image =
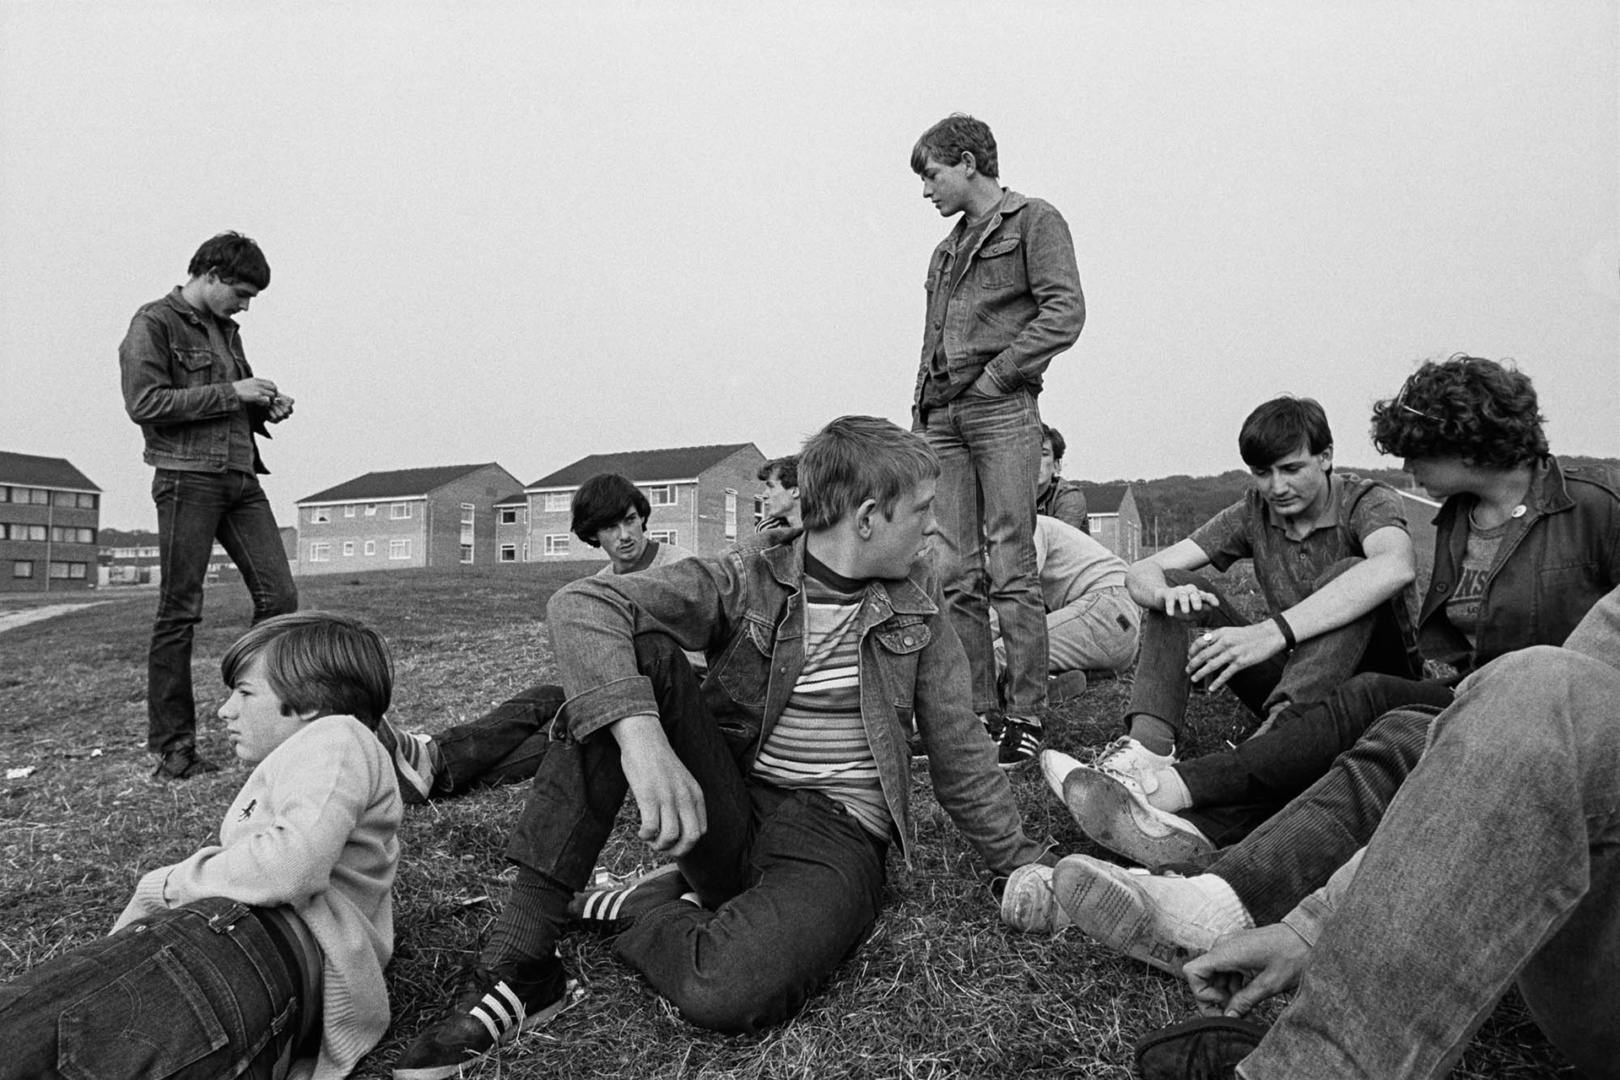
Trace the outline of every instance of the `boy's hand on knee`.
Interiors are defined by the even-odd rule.
[[[656,715],[644,714],[625,718],[613,724],[611,729],[620,748],[621,765],[642,819],[638,835],[657,851],[677,857],[689,852],[706,831],[706,811],[702,789],[671,748]]]
[[[1230,933],[1219,937],[1210,951],[1187,962],[1183,971],[1201,1011],[1210,1015],[1243,1016],[1261,1002],[1275,995],[1295,989],[1309,960],[1311,947],[1288,926],[1280,923]]]

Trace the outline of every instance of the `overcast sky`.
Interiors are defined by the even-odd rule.
[[[122,412],[115,352],[134,309],[178,284],[200,240],[231,227],[262,242],[274,281],[241,321],[249,361],[297,400],[297,413],[264,448],[268,490],[284,525],[295,500],[369,470],[498,461],[525,484],[588,453],[749,440],[774,457],[836,414],[868,411],[906,422],[921,336],[927,254],[946,231],[906,164],[915,137],[949,111],[973,112],[996,131],[1004,184],[1057,205],[1073,230],[1089,312],[1083,337],[1050,367],[1041,413],[1069,437],[1068,475],[1097,481],[1236,468],[1236,428],[1253,404],[1284,390],[1321,398],[1335,426],[1341,463],[1374,464],[1367,415],[1422,358],[1460,351],[1515,360],[1537,380],[1555,452],[1620,455],[1620,100],[1615,3],[950,3],[138,3],[0,2],[0,448],[68,458],[105,490],[104,527],[156,527],[139,431]]]

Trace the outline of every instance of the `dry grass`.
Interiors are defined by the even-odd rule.
[[[1001,928],[975,858],[933,801],[920,766],[913,780],[920,833],[909,870],[892,856],[885,914],[875,931],[796,1020],[758,1037],[722,1037],[689,1027],[591,936],[565,939],[565,961],[590,991],[575,1007],[482,1070],[482,1076],[644,1078],[1060,1076],[1126,1078],[1135,1036],[1192,1011],[1181,984],[1073,935],[1029,937]],[[154,782],[144,749],[144,656],[153,594],[103,592],[115,601],[0,636],[0,765],[36,767],[32,777],[0,783],[0,979],[106,931],[141,869],[180,857],[212,837],[221,810],[243,778],[239,768],[177,786]],[[440,730],[553,673],[542,620],[545,600],[569,572],[525,565],[458,574],[399,572],[302,580],[303,606],[343,610],[373,623],[395,648],[399,678],[393,717],[405,727]],[[518,786],[408,811],[396,903],[397,952],[389,971],[395,1027],[355,1075],[381,1078],[403,1044],[447,1000],[465,960],[486,932],[504,892],[502,843],[525,790]],[[1558,1071],[1559,1059],[1515,1002],[1498,1009],[1455,1076],[1541,1078]],[[202,699],[217,701],[219,656],[248,619],[239,586],[214,590],[199,637],[194,675]],[[1064,709],[1051,743],[1072,752],[1107,741],[1125,702],[1127,685],[1108,681]],[[1051,835],[1067,851],[1091,849],[1030,768],[1013,781],[1031,835]],[[1208,747],[1245,729],[1231,697],[1196,698],[1191,709]],[[612,848],[603,859],[621,871],[651,862],[647,850],[629,842]],[[203,723],[203,750],[220,762],[230,758],[216,721]]]

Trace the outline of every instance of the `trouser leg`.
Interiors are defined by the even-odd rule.
[[[552,742],[550,727],[566,696],[560,686],[541,683],[521,691],[473,721],[451,727],[434,736],[441,767],[435,786],[435,795],[456,795],[480,786],[522,782],[533,777]]]
[[[612,732],[601,731],[582,741],[572,739],[556,743],[544,754],[507,847],[507,857],[538,876],[546,887],[545,910],[534,913],[547,927],[540,932],[555,934],[563,927],[567,901],[586,886],[628,790]],[[641,634],[635,640],[638,671],[652,681],[663,729],[673,751],[703,790],[708,830],[681,863],[688,879],[703,896],[731,886],[748,845],[749,799],[737,764],[701,698],[687,660],[673,640],[662,634]],[[547,952],[553,941],[524,941],[529,956]],[[505,935],[499,924],[492,935],[492,948],[498,952]],[[492,967],[501,957],[486,953],[486,960]]]
[[[192,646],[196,624],[202,619],[203,585],[216,532],[225,507],[219,475],[159,469],[154,476],[152,491],[159,524],[160,586],[148,660],[148,749],[160,755],[193,747],[196,740],[196,711],[191,672]]]
[[[1053,675],[1069,671],[1120,670],[1129,666],[1136,652],[1140,619],[1139,609],[1122,588],[1089,593],[1073,605],[1048,613],[1047,628],[1049,655],[1049,672]]]
[[[1612,979],[1617,944],[1614,863],[1620,832],[1620,739],[1613,721],[1620,706],[1620,673],[1607,664],[1568,650],[1538,647],[1501,658],[1466,682],[1453,705],[1435,721],[1431,745],[1386,814],[1352,884],[1315,948],[1298,995],[1242,1071],[1251,1080],[1308,1076],[1399,1078],[1445,1076],[1511,981],[1523,971],[1528,998],[1556,1041],[1596,1075],[1615,1075],[1615,1023],[1620,1001]]]
[[[1350,750],[1339,756],[1328,773],[1236,845],[1222,851],[1206,870],[1227,880],[1259,926],[1278,921],[1302,899],[1325,883],[1334,871],[1370,840],[1391,800],[1421,756],[1434,710],[1405,709],[1382,715]]]
[[[224,481],[229,497],[216,530],[216,537],[243,576],[253,603],[253,623],[298,609],[298,597],[277,523],[267,497],[256,477],[240,473],[226,473]]]
[[[978,491],[969,449],[946,408],[931,409],[919,431],[939,458],[941,471],[936,486],[935,512],[938,523],[938,553],[946,607],[967,655],[972,687],[972,709],[980,715],[1000,707],[988,614],[989,608]]]
[[[1449,704],[1453,694],[1445,685],[1365,672],[1352,678],[1321,702],[1286,707],[1277,715],[1271,727],[1231,749],[1179,763],[1176,768],[1193,799],[1193,808],[1177,812],[1195,824],[1213,843],[1223,846],[1237,843],[1327,772],[1341,753],[1350,749],[1377,718],[1393,710],[1415,705],[1439,709]]]
[[[751,787],[754,827],[746,863],[746,887],[712,911],[681,903],[666,904],[639,918],[617,941],[617,954],[640,972],[694,1024],[720,1031],[754,1031],[790,1018],[868,932],[880,911],[886,844],[865,831],[841,806],[814,792],[787,792],[757,783]]]

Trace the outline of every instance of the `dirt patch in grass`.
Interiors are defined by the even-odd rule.
[[[1001,927],[976,858],[932,799],[923,766],[912,776],[919,831],[910,869],[893,853],[884,914],[874,930],[797,1019],[758,1037],[722,1037],[688,1026],[594,937],[573,935],[563,941],[564,960],[589,990],[580,1003],[481,1070],[479,1076],[613,1078],[680,1077],[1130,1077],[1130,1043],[1142,1032],[1193,1012],[1183,985],[1068,932],[1052,938],[1021,935]],[[0,667],[0,765],[35,768],[32,776],[0,785],[0,980],[107,931],[142,869],[182,857],[214,837],[219,815],[246,775],[239,766],[177,786],[152,781],[145,746],[145,650],[155,596],[72,612],[6,635]],[[477,714],[520,688],[555,676],[543,620],[545,600],[580,567],[518,566],[454,572],[402,571],[301,579],[302,606],[347,612],[375,625],[394,648],[399,677],[392,717],[406,729],[439,730]],[[355,1075],[382,1078],[404,1043],[443,1007],[498,909],[508,875],[501,851],[526,789],[514,786],[407,811],[395,905],[397,952],[389,970],[394,1027]],[[237,585],[210,590],[194,657],[203,753],[223,763],[231,757],[213,710],[221,697],[218,658],[249,621],[247,598]],[[1512,998],[1487,1024],[1455,1076],[1471,1078],[1545,1078],[1562,1063]],[[1050,744],[1077,754],[1112,738],[1129,692],[1126,682],[1102,682],[1062,710]],[[1029,831],[1072,851],[1094,852],[1041,782],[1036,768],[1026,768],[1012,780]],[[1250,725],[1234,698],[1195,696],[1190,709],[1204,750],[1241,736]],[[650,851],[620,835],[603,859],[621,873],[653,864]],[[1227,583],[1241,603],[1252,603],[1252,581],[1236,570]]]

